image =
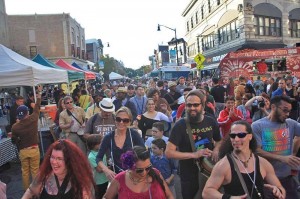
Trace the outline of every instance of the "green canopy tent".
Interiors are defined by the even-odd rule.
[[[31,60],[33,61],[40,64],[48,67],[53,68],[65,70],[67,69],[61,68],[63,67],[58,66],[52,62],[50,61],[40,54],[38,54]],[[67,71],[69,83],[75,81],[80,80],[84,80],[85,74],[84,76],[84,72],[71,71],[67,70]]]

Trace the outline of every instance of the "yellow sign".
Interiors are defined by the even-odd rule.
[[[203,55],[199,53],[200,54],[197,54],[194,58],[194,60],[197,64],[197,68],[198,70],[202,70],[204,68],[203,63],[204,62],[206,58],[203,56],[205,55]]]

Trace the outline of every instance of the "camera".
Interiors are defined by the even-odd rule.
[[[266,104],[265,103],[264,99],[260,101],[258,101],[258,108],[264,108]]]

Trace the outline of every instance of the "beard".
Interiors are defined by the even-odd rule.
[[[275,117],[277,122],[280,123],[285,123],[285,118],[284,120],[280,118],[281,116],[281,115],[278,111],[277,109],[274,114],[274,118]]]
[[[196,113],[196,115],[192,116],[190,113],[190,111],[187,112],[187,117],[190,122],[192,123],[196,123],[200,121],[201,121],[202,117],[203,113],[202,115],[202,111]]]

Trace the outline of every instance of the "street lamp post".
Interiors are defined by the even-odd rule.
[[[160,26],[162,26],[171,30],[175,32],[175,38],[176,52],[176,60],[178,66],[179,64],[178,52],[177,43],[177,37],[176,28],[174,28],[174,29],[164,25],[158,24],[157,32],[158,31],[160,31]]]

